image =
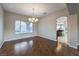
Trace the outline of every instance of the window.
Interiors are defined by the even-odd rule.
[[[25,33],[29,33],[33,32],[33,24],[29,22],[20,21],[16,21],[15,24],[15,34]]]

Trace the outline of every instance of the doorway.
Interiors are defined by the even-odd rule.
[[[63,43],[67,44],[67,18],[68,17],[65,16],[57,18],[56,22],[57,26],[56,25],[57,37],[57,41]]]

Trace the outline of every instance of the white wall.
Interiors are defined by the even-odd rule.
[[[79,45],[79,10],[79,5],[77,5],[77,25],[78,29],[77,27],[78,31],[78,39],[77,43],[78,43],[77,45]]]
[[[35,36],[37,36],[37,23],[34,23],[33,26],[33,33],[29,33],[19,34],[15,34],[15,20],[22,20],[27,21],[28,17],[26,16],[21,15],[9,12],[5,12],[5,20],[4,21],[5,25],[4,23],[5,27],[5,36],[4,37],[5,41],[16,40],[17,39],[30,37]]]
[[[56,41],[56,19],[63,16],[67,16],[68,30],[68,35],[67,44],[70,44],[68,45],[74,48],[77,48],[77,42],[78,44],[77,40],[78,42],[78,37],[77,33],[78,35],[77,30],[77,15],[76,14],[72,15],[69,15],[68,11],[65,9],[58,11],[54,13],[51,15],[45,17],[41,19],[40,18],[39,25],[39,36],[50,39]]]
[[[3,30],[4,26],[4,22],[3,24],[4,19],[3,10],[1,6],[0,7],[0,49],[2,45],[4,40],[3,36],[4,32],[4,28]]]
[[[53,40],[56,40],[56,19],[63,16],[68,16],[68,12],[67,9],[62,9],[62,10],[55,12],[52,14],[42,18],[41,20],[40,18],[39,25],[39,36]]]
[[[69,38],[68,42],[71,47],[76,48],[77,48],[78,39],[78,35],[77,24],[77,14],[73,14],[73,15],[68,16],[68,40]]]

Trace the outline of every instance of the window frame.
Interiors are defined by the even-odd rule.
[[[20,20],[15,20],[15,27],[14,28],[15,32],[14,33],[18,35],[18,34],[25,34],[33,33],[33,22],[32,25],[32,33],[31,31],[27,32],[23,32],[23,33],[21,31],[21,22],[25,22],[26,26],[26,30],[27,28],[27,22]],[[19,33],[15,33],[17,32],[15,28],[16,28],[16,21],[20,21],[20,32]],[[28,22],[30,23],[32,22]],[[29,24],[29,25],[30,25],[31,24]]]

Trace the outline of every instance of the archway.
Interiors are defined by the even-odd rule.
[[[67,17],[65,16],[63,16],[56,19],[56,21],[57,27],[56,25],[57,37],[57,41],[60,42],[67,44],[67,26],[68,28],[67,23]]]

